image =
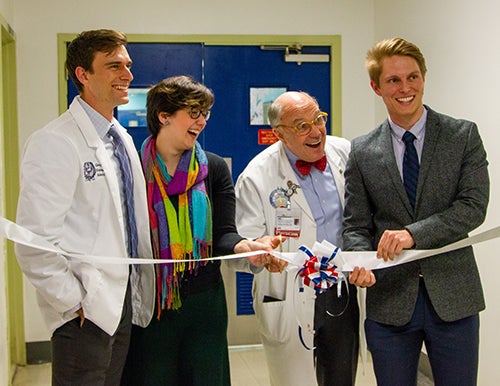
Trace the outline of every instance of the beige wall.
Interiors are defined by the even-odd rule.
[[[497,150],[500,138],[499,96],[500,82],[499,72],[500,66],[500,25],[497,18],[500,13],[500,3],[494,0],[460,1],[444,0],[440,1],[424,0],[416,2],[405,2],[394,0],[375,0],[375,39],[398,35],[413,41],[419,45],[426,57],[428,70],[424,101],[436,110],[458,117],[477,121],[487,151],[490,164],[491,190],[491,197],[487,220],[480,229],[484,230],[500,225],[500,154]],[[480,364],[479,385],[492,385],[498,383],[498,349],[500,342],[498,327],[500,320],[500,302],[499,298],[500,282],[497,276],[497,270],[500,264],[497,254],[500,249],[500,239],[479,245],[475,248],[488,308],[481,315]],[[377,100],[377,112],[382,108],[382,103]],[[379,114],[377,121],[385,115]]]
[[[14,5],[14,0],[0,0],[0,14],[10,25],[11,23],[12,25],[14,9],[13,11]]]
[[[365,51],[377,40],[387,36],[400,35],[418,44],[426,55],[429,71],[427,79],[425,102],[439,111],[478,122],[489,156],[492,185],[492,196],[488,218],[482,229],[498,225],[499,199],[500,153],[495,151],[494,144],[498,143],[497,132],[499,128],[498,101],[500,57],[500,46],[496,40],[500,35],[500,24],[495,20],[500,12],[500,4],[494,0],[480,0],[473,2],[457,2],[453,0],[406,2],[391,0],[346,1],[340,0],[280,1],[256,0],[249,2],[229,0],[144,0],[140,2],[89,0],[80,4],[65,0],[28,0],[0,1],[0,11],[9,21],[17,35],[20,144],[22,148],[28,135],[58,115],[56,33],[75,33],[81,30],[102,27],[120,29],[127,33],[162,34],[289,34],[342,35],[342,103],[343,135],[350,139],[366,132],[385,117],[384,105],[371,93],[363,66]],[[480,385],[496,384],[496,360],[500,339],[496,331],[500,316],[497,294],[500,286],[495,274],[500,264],[493,251],[500,249],[500,241],[493,241],[476,248],[488,305],[481,315]],[[46,340],[46,336],[32,294],[28,290],[26,301],[26,337],[28,341]]]

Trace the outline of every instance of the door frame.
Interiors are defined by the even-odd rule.
[[[18,195],[19,191],[19,153],[17,107],[17,81],[16,58],[16,44],[14,31],[4,19],[0,18],[1,47],[0,54],[0,118],[1,148],[3,169],[2,184],[3,217],[15,222]],[[15,365],[26,365],[26,352],[24,322],[23,277],[15,256],[14,243],[9,240],[5,240],[3,247],[5,259],[5,281],[7,340],[8,376],[10,381],[13,374]]]
[[[213,35],[179,35],[157,34],[131,34],[127,36],[129,43],[199,43],[207,45],[244,46],[293,46],[297,45],[308,46],[330,46],[330,54],[331,104],[330,109],[331,135],[342,136],[341,56],[341,35],[335,35]],[[68,77],[65,68],[66,49],[67,43],[73,40],[78,34],[58,34],[58,79],[59,101],[59,113],[63,113],[67,108],[67,85]]]

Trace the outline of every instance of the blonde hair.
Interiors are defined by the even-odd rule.
[[[377,43],[367,52],[365,66],[368,72],[370,79],[378,86],[380,86],[379,81],[383,68],[383,58],[395,56],[407,56],[415,59],[424,78],[426,74],[427,70],[424,57],[419,48],[415,45],[401,38],[388,38]]]

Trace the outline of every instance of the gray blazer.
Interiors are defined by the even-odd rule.
[[[375,250],[382,234],[386,230],[407,229],[412,235],[417,249],[437,248],[464,238],[484,221],[489,198],[489,180],[486,155],[476,124],[465,120],[458,120],[431,110],[426,106],[428,113],[417,191],[415,211],[411,207],[397,167],[393,149],[389,124],[387,120],[370,133],[352,141],[352,147],[345,174],[346,181],[343,244],[345,250]],[[462,249],[391,268],[374,271],[378,282],[367,291],[367,317],[374,321],[398,326],[406,324],[411,318],[416,301],[419,283],[419,272],[423,275],[426,287],[435,310],[443,321],[454,321],[477,313],[485,308],[485,304],[479,275],[472,247]]]

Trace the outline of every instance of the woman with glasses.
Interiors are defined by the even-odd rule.
[[[227,343],[227,308],[219,260],[207,261],[210,257],[265,249],[269,251],[280,243],[277,238],[265,237],[256,241],[246,240],[237,233],[234,220],[235,200],[231,176],[227,165],[221,157],[203,150],[197,140],[206,125],[214,99],[212,90],[186,76],[177,76],[163,80],[151,88],[147,97],[147,122],[150,135],[142,145],[141,154],[143,168],[146,180],[151,233],[154,258],[180,260],[189,258],[190,262],[179,262],[156,265],[156,284],[151,283],[151,289],[156,291],[156,306],[154,318],[145,329],[133,326],[131,344],[122,383],[132,385],[230,385],[230,376]],[[262,266],[271,259],[270,254],[249,258],[251,264]]]

